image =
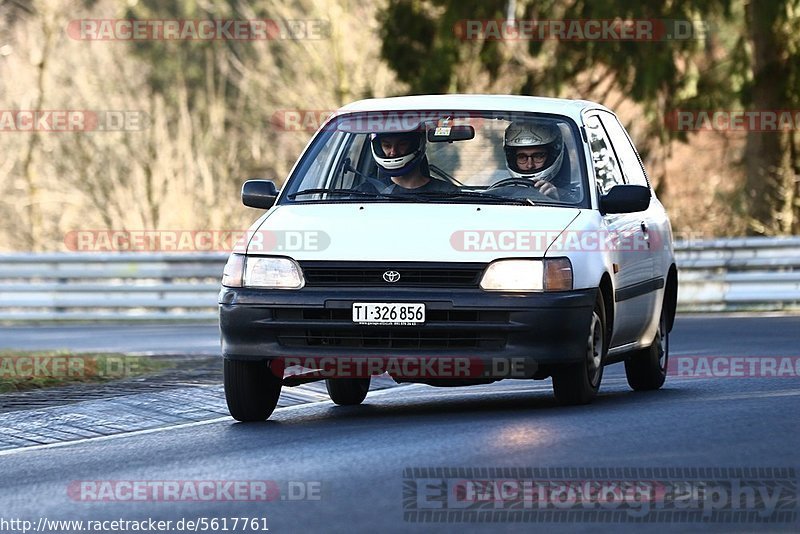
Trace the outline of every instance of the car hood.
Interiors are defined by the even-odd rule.
[[[542,257],[555,238],[578,217],[582,210],[575,208],[538,206],[457,204],[364,203],[277,205],[261,221],[247,247],[247,254],[279,255],[291,257],[297,260],[366,261],[442,261],[485,262],[502,257]]]

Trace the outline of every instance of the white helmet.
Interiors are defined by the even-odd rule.
[[[513,177],[547,181],[552,182],[560,170],[564,159],[564,148],[563,137],[559,128],[556,124],[549,122],[513,122],[505,129],[504,144],[507,167]],[[517,148],[544,147],[547,151],[547,157],[544,166],[540,169],[521,170],[517,164]]]
[[[426,146],[426,136],[424,132],[416,131],[410,132],[392,132],[371,134],[371,147],[373,157],[380,168],[391,176],[401,176],[407,174],[419,166],[425,156]],[[409,147],[406,153],[392,158],[387,157],[381,145],[381,141],[387,138],[398,138],[398,140],[407,140]]]

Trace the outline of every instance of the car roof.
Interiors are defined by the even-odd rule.
[[[563,115],[578,119],[582,111],[589,109],[601,109],[609,111],[606,107],[591,101],[543,97],[511,95],[476,94],[448,94],[444,95],[422,95],[367,99],[347,104],[338,110],[337,115],[353,112],[428,110],[471,111],[501,111],[546,113]]]

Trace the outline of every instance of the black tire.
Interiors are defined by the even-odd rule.
[[[589,403],[596,395],[599,389],[608,346],[605,309],[602,294],[599,290],[593,311],[588,334],[586,350],[582,362],[555,369],[553,375],[553,384],[555,399],[562,405],[579,405]]]
[[[326,379],[326,388],[333,402],[338,405],[357,405],[362,403],[366,396],[369,390],[371,378],[367,377],[365,378],[330,378]]]
[[[266,361],[241,361],[225,359],[223,368],[225,396],[229,412],[234,419],[244,422],[265,421],[273,412],[278,402],[282,386],[282,381],[272,373]]]
[[[665,381],[668,367],[669,347],[669,333],[667,329],[667,320],[665,311],[662,307],[658,330],[651,346],[634,352],[629,359],[625,361],[626,378],[631,388],[636,391],[646,391],[660,389]]]

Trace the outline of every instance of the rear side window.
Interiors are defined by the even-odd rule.
[[[615,149],[616,154],[620,161],[627,183],[645,186],[649,185],[640,159],[629,138],[617,118],[604,112],[600,117],[605,128]]]
[[[597,186],[601,195],[606,194],[613,186],[624,184],[623,176],[617,159],[607,134],[602,125],[598,117],[593,115],[587,118],[586,125],[595,173]]]

